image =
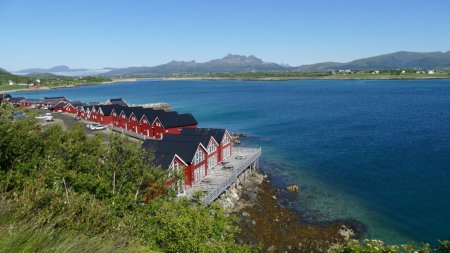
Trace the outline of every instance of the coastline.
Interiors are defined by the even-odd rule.
[[[339,80],[384,80],[388,81],[391,80],[400,80],[398,81],[407,80],[449,80],[450,76],[448,77],[427,77],[407,78],[403,77],[395,78],[391,77],[365,78],[360,77],[352,78],[320,77],[298,77],[286,78],[282,77],[278,78],[277,77],[269,78],[271,77],[263,78],[242,78],[220,77],[167,77],[155,78],[162,81],[223,81],[227,80],[234,81],[284,81],[307,80],[328,80],[332,81]],[[73,88],[85,86],[104,85],[113,84],[123,82],[135,82],[143,80],[148,80],[152,78],[122,78],[120,79],[114,79],[110,81],[95,83],[76,84],[68,85],[63,85],[48,87],[50,86],[44,86],[38,89],[24,89],[8,90],[0,91],[0,93],[30,92],[37,91],[57,89]]]
[[[311,80],[445,80],[450,79],[450,76],[446,77],[420,77],[414,78],[400,77],[396,78],[392,77],[367,78],[359,77],[352,78],[352,77],[348,78],[332,77],[294,77],[290,78],[280,77],[252,78],[242,78],[238,77],[234,78],[228,77],[162,77],[161,80],[164,81],[188,81],[205,80],[209,81],[222,80],[250,81],[276,81]],[[145,79],[144,77],[140,79]]]
[[[24,92],[29,92],[47,90],[73,88],[85,86],[104,85],[105,85],[123,82],[135,82],[140,80],[142,79],[134,78],[125,78],[123,79],[113,79],[110,81],[103,82],[97,83],[88,83],[80,84],[62,85],[54,86],[48,87],[50,86],[44,86],[38,89],[22,89],[10,90],[0,91],[0,93],[7,93]]]
[[[287,192],[282,189],[279,189],[272,185],[270,177],[259,171],[253,171],[245,179],[240,181],[236,191],[232,191],[221,203],[231,209],[230,212],[239,218],[236,222],[241,229],[240,233],[236,236],[236,240],[240,243],[244,243],[260,247],[262,251],[269,252],[325,252],[337,244],[342,244],[354,239],[360,238],[364,232],[364,228],[359,224],[352,224],[351,222],[343,220],[332,221],[325,223],[313,223],[302,220],[301,214],[280,205],[280,202],[289,201],[282,196],[281,192]],[[301,194],[301,191],[288,193],[295,195]],[[234,203],[230,204],[230,200]]]

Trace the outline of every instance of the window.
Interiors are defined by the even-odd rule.
[[[199,169],[195,169],[197,170],[194,170],[194,182],[197,182],[200,178],[200,174]]]
[[[175,191],[176,191],[178,195],[184,195],[185,191],[184,190],[184,184],[183,180],[178,180],[173,186]]]
[[[215,155],[209,158],[208,161],[208,169],[210,169],[217,165],[217,154],[215,154]]]
[[[197,151],[194,157],[194,165],[198,164],[204,160],[205,158],[204,154],[200,149],[198,150]]]
[[[175,174],[181,173],[181,167],[179,163],[175,161],[173,161],[170,166],[169,169],[169,174],[171,177],[175,176]]]
[[[210,142],[210,144],[208,148],[208,152],[211,153],[215,152],[217,150],[217,146],[214,144],[216,143]]]
[[[222,158],[224,159],[230,156],[231,154],[231,147],[229,146],[225,148],[222,152]]]
[[[194,170],[194,182],[197,182],[198,181],[205,176],[206,176],[206,170],[204,165],[201,165],[200,167]]]
[[[229,144],[230,142],[230,138],[228,134],[226,133],[225,133],[223,141],[223,144]]]

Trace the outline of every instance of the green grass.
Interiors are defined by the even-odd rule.
[[[20,90],[27,89],[27,86],[21,85],[0,85],[0,91],[5,91]]]
[[[35,226],[25,220],[17,221],[14,217],[11,212],[3,208],[0,212],[0,253],[23,252],[59,252],[63,253],[78,252],[103,252],[107,253],[112,252],[154,252],[145,247],[136,244],[122,245],[110,240],[107,240],[98,236],[88,237],[78,232],[68,232],[53,227],[49,225],[44,227]],[[6,206],[5,203],[0,201],[2,207]]]

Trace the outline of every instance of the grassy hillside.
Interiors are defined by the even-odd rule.
[[[131,142],[120,135],[112,135],[108,143],[99,134],[89,139],[80,124],[68,131],[56,124],[41,129],[34,120],[15,122],[8,121],[8,114],[12,111],[3,104],[0,113],[0,252],[119,252],[138,251],[149,252],[153,251],[170,252],[248,252],[249,246],[236,244],[233,237],[238,228],[233,224],[233,218],[226,215],[218,205],[204,206],[197,204],[199,200],[175,199],[173,190],[163,185],[169,176],[166,171],[150,167],[147,161],[148,157],[137,143]]]
[[[295,70],[300,71],[336,70],[337,69],[364,70],[387,69],[411,69],[416,68],[423,69],[446,68],[450,68],[450,51],[444,53],[442,52],[411,52],[402,51],[398,52],[360,59],[345,63],[333,62],[327,62],[309,65],[305,65],[295,68]]]
[[[16,90],[21,89],[27,89],[27,85],[18,85],[21,84],[28,84],[32,85],[36,82],[36,78],[40,80],[40,85],[43,87],[51,87],[71,85],[75,85],[92,84],[110,81],[111,79],[103,77],[97,76],[90,76],[78,78],[79,77],[71,77],[61,76],[45,73],[39,74],[35,74],[23,76],[15,75],[3,70],[4,71],[0,71],[0,91]],[[9,85],[9,81],[13,81],[14,85]]]

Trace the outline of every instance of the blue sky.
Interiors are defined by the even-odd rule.
[[[383,0],[366,1],[356,0],[314,0],[307,1],[295,0],[231,0],[223,1],[201,0],[122,1],[82,0],[71,1],[53,0],[0,0],[0,67],[12,71],[32,67],[48,67],[64,64],[76,68],[92,68],[138,66],[152,66],[174,60],[195,60],[200,62],[223,57],[228,53],[254,55],[266,61],[289,64],[294,66],[325,61],[344,61],[403,50],[410,51],[450,51],[450,0],[419,1]]]

